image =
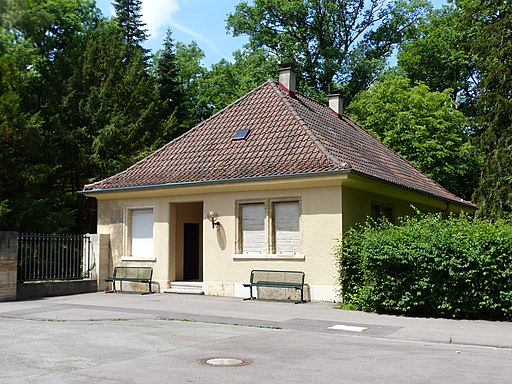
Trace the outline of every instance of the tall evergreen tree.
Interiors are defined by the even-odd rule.
[[[2,2],[0,13],[1,24],[0,37],[0,230],[21,230],[25,228],[26,221],[37,221],[38,215],[48,213],[45,209],[49,202],[42,196],[35,197],[30,191],[37,192],[44,184],[44,167],[41,163],[44,158],[45,149],[43,143],[42,119],[38,113],[32,111],[26,104],[27,85],[31,82],[36,73],[30,69],[34,58],[33,48],[30,43],[18,38],[15,32],[15,25],[17,20],[7,17],[7,9],[11,15],[21,11],[20,4]]]
[[[0,228],[24,231],[63,232],[95,230],[94,205],[75,193],[86,183],[122,170],[163,143],[169,125],[162,124],[161,105],[154,79],[148,70],[148,62],[141,47],[126,43],[116,20],[104,20],[91,0],[26,0],[22,2],[7,0],[7,11],[2,13],[2,26],[0,36]],[[130,51],[130,60],[126,60],[126,53]]]
[[[142,44],[148,39],[147,29],[144,28],[145,24],[142,20],[142,0],[116,0],[112,3],[116,14],[116,21],[120,28],[125,41],[132,50],[135,47],[142,48]]]
[[[176,51],[171,29],[168,28],[163,49],[157,53],[155,61],[155,71],[158,90],[162,103],[161,113],[163,114],[164,123],[170,127],[176,129],[179,123],[182,127],[179,131],[169,132],[170,136],[165,138],[166,141],[179,133],[183,128],[183,124],[186,118],[185,101],[184,91],[179,73],[176,55]]]
[[[506,216],[512,216],[512,31],[512,3],[505,1],[488,1],[460,0],[455,3],[461,8],[462,21],[466,26],[468,37],[467,41],[471,42],[468,48],[476,57],[476,64],[480,78],[478,88],[480,95],[478,106],[481,111],[480,125],[484,131],[479,138],[478,143],[485,157],[485,162],[479,186],[474,195],[474,200],[480,206],[479,215],[494,219]]]
[[[88,91],[80,103],[80,110],[86,122],[85,128],[90,144],[88,148],[94,170],[89,177],[99,178],[108,176],[118,172],[130,165],[146,153],[158,146],[163,135],[160,120],[160,99],[154,79],[149,73],[144,55],[140,48],[133,49],[131,60],[125,61],[123,48],[126,44],[118,33],[116,22],[109,21],[101,24],[91,37],[85,53],[86,57],[81,78],[87,81],[86,87]]]
[[[7,87],[1,92],[4,100],[2,113],[5,153],[10,155],[9,163],[17,165],[8,172],[8,187],[0,200],[8,200],[7,206],[9,214],[0,225],[23,231],[54,231],[58,232],[76,230],[75,219],[77,208],[76,191],[81,188],[80,169],[81,160],[76,139],[81,119],[76,108],[76,95],[80,92],[71,85],[74,72],[79,70],[85,49],[84,38],[96,24],[100,13],[89,0],[28,0],[21,2],[7,1],[8,24],[2,31],[2,38],[11,37],[6,43],[2,71]]]
[[[185,104],[186,116],[183,124],[184,128],[191,128],[203,120],[211,115],[211,110],[200,103],[201,84],[208,70],[201,64],[204,57],[204,53],[195,42],[190,43],[186,45],[178,42],[176,45],[176,55],[178,71],[179,76],[185,97]]]

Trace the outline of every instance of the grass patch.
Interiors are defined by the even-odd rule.
[[[282,329],[282,327],[274,325],[251,324],[247,324],[226,322],[206,321],[198,321],[193,319],[187,318],[178,318],[160,317],[159,320],[170,321],[193,322],[199,322],[209,324],[225,325],[245,327],[255,328],[268,329]]]

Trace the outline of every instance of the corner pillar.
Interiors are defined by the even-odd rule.
[[[0,232],[0,301],[12,301],[16,300],[17,288],[17,259],[18,237],[18,232]]]
[[[107,284],[104,280],[112,274],[112,265],[110,245],[110,234],[92,234],[88,236],[91,238],[92,255],[94,262],[94,272],[97,283],[97,290],[102,291],[107,289]]]

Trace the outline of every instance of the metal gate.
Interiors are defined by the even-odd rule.
[[[91,266],[91,245],[90,238],[86,235],[27,234],[18,234],[18,265],[17,278],[18,282],[31,281],[72,280],[87,278],[90,277]]]

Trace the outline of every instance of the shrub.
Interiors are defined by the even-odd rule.
[[[502,220],[493,223],[464,215],[442,218],[441,214],[419,214],[415,216],[403,218],[397,226],[384,221],[373,223],[369,222],[362,226],[348,231],[336,251],[339,266],[340,292],[345,308],[385,313],[454,318],[505,320],[512,320],[512,223]]]

